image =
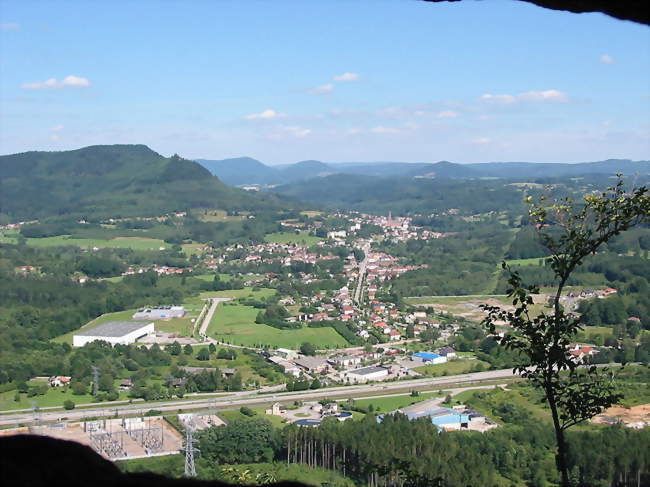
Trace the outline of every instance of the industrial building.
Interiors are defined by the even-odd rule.
[[[440,399],[432,399],[413,404],[396,410],[388,414],[400,413],[407,416],[409,420],[413,420],[421,418],[427,418],[441,431],[451,431],[468,430],[484,432],[497,427],[498,425],[481,414],[463,405],[455,406],[451,408],[445,407],[440,407]],[[379,422],[383,421],[384,414],[378,417]]]
[[[122,344],[124,345],[132,343],[145,336],[154,334],[154,323],[114,321],[101,324],[73,335],[73,346],[78,347],[82,346],[93,341],[105,341],[112,344]]]
[[[371,366],[352,370],[341,372],[340,376],[343,381],[351,383],[364,383],[372,381],[383,380],[387,378],[389,374],[389,370],[387,368],[378,366]]]
[[[421,361],[425,364],[439,364],[447,362],[447,357],[435,353],[429,352],[419,352],[411,355],[412,360],[417,360]]]
[[[158,306],[154,307],[141,309],[132,316],[133,319],[138,320],[169,320],[173,318],[182,318],[185,314],[185,310],[183,306]]]

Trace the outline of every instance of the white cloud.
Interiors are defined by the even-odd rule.
[[[266,120],[280,118],[284,117],[284,115],[271,109],[266,109],[260,113],[247,115],[243,118],[250,120],[256,120],[261,119]]]
[[[599,59],[601,63],[608,64],[612,64],[616,62],[616,61],[614,58],[607,54],[603,54]]]
[[[342,73],[344,74],[334,76],[334,81],[341,82],[347,82],[358,81],[360,78],[359,74],[355,73],[348,72]]]
[[[51,140],[56,142],[57,141],[60,139],[60,136],[56,134],[52,134],[50,137]]]
[[[62,84],[63,86],[78,87],[86,87],[90,86],[90,82],[87,78],[79,77],[72,75],[70,75],[63,79]]]
[[[50,78],[42,82],[23,83],[20,88],[33,90],[52,89],[59,89],[68,87],[73,88],[84,88],[90,86],[90,82],[87,78],[74,76],[75,75],[70,75],[58,81],[56,78]]]
[[[315,94],[329,94],[333,92],[335,88],[332,84],[326,84],[321,86],[320,86],[310,90],[310,93]]]
[[[437,119],[438,118],[455,118],[459,116],[460,115],[456,112],[451,110],[444,110],[446,111],[441,111],[436,114]]]
[[[59,132],[63,130],[64,128],[64,126],[62,125],[58,125],[51,127],[49,130],[53,132]]]
[[[512,104],[524,101],[536,102],[547,101],[567,102],[569,98],[567,94],[558,90],[550,89],[552,90],[530,91],[516,95],[506,94],[495,94],[487,93],[482,95],[481,98],[483,101],[501,104]]]
[[[527,101],[555,101],[564,102],[568,101],[568,96],[564,93],[560,91],[556,90],[547,90],[543,91],[530,91],[519,95],[519,99]]]
[[[20,25],[16,23],[0,23],[0,31],[10,32],[11,31],[16,31],[20,30]]]
[[[298,126],[281,126],[280,129],[283,132],[292,136],[299,137],[304,137],[312,133],[313,130]]]
[[[517,101],[516,97],[512,95],[502,94],[492,94],[489,93],[481,95],[482,100],[490,102],[494,102],[504,104],[511,104]]]
[[[491,142],[491,139],[487,137],[482,137],[472,140],[473,143],[478,144],[486,144]]]
[[[399,129],[392,127],[379,126],[371,128],[371,132],[379,134],[396,134],[401,133]]]

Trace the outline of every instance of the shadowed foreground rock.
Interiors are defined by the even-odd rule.
[[[88,447],[74,442],[55,439],[43,436],[27,435],[19,435],[0,438],[0,485],[20,487],[25,486],[86,486],[163,487],[167,486],[226,487],[230,485],[219,481],[205,481],[186,479],[172,479],[152,473],[123,473],[111,462],[105,459]],[[268,485],[282,487],[307,487],[303,484],[294,482],[280,482]]]

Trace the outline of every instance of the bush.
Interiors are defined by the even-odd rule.
[[[251,417],[256,415],[257,413],[248,407],[244,406],[242,406],[239,411],[240,411],[241,414]]]
[[[70,400],[66,400],[63,404],[65,410],[71,410],[75,408],[75,404],[74,402]]]

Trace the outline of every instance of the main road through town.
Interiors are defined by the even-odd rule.
[[[363,281],[365,276],[368,259],[367,255],[370,250],[370,246],[364,246],[362,249],[364,253],[364,258],[361,262],[359,266],[359,273],[358,278],[357,285],[355,289],[353,297],[353,301],[358,305],[359,305],[362,298],[363,285]]]
[[[185,399],[173,401],[137,402],[130,404],[106,404],[67,411],[61,409],[54,411],[50,408],[39,410],[38,415],[38,422],[77,421],[92,417],[109,417],[135,415],[151,410],[166,412],[173,412],[212,408],[219,409],[234,409],[243,406],[261,406],[279,402],[286,402],[327,399],[346,399],[378,394],[386,395],[418,389],[441,389],[447,386],[459,386],[478,385],[482,383],[516,378],[511,369],[497,370],[441,377],[335,387],[316,390],[293,392],[268,392],[261,394],[257,391],[243,391],[229,394],[219,393],[212,395],[206,395],[196,399]],[[28,425],[35,422],[34,412],[5,412],[0,415],[0,426]]]

